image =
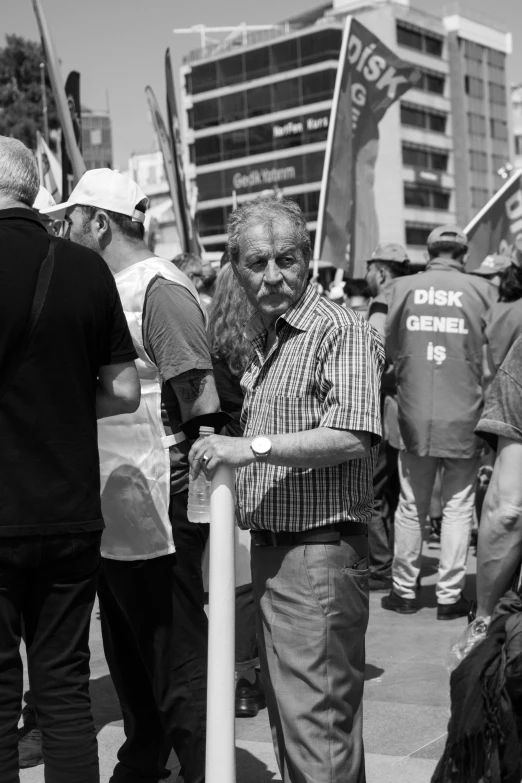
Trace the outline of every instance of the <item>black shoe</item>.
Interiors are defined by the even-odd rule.
[[[42,743],[42,732],[37,728],[33,728],[29,730],[22,728],[19,731],[18,749],[19,755],[19,765],[20,769],[28,768],[43,764]]]
[[[387,591],[391,589],[393,584],[391,577],[386,577],[382,578],[370,576],[368,582],[370,591]]]
[[[398,596],[392,589],[388,596],[383,597],[381,601],[381,605],[384,609],[397,612],[401,614],[412,614],[417,612],[419,608],[415,599],[409,599]]]
[[[258,715],[259,710],[266,707],[266,701],[263,686],[258,672],[256,670],[256,682],[253,684],[244,679],[239,679],[236,686],[235,707],[235,711],[236,717],[254,717]]]
[[[471,606],[469,601],[461,594],[461,595],[457,602],[447,605],[437,604],[437,620],[451,620],[463,617],[467,617],[470,611]]]
[[[429,545],[440,545],[441,539],[441,530],[442,518],[430,518],[430,532],[428,540]]]

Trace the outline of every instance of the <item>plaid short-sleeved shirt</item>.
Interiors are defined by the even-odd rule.
[[[277,340],[268,356],[263,356],[266,333],[257,315],[247,325],[246,335],[253,345],[253,358],[241,381],[245,397],[242,418],[245,436],[293,433],[321,427],[368,432],[373,436],[371,454],[364,459],[351,460],[333,467],[312,469],[292,468],[255,463],[237,471],[237,495],[239,526],[245,528],[295,532],[339,522],[370,522],[373,501],[373,472],[381,430],[379,398],[384,352],[379,336],[362,318],[319,296],[312,286],[308,286],[301,298],[279,318],[276,326]]]

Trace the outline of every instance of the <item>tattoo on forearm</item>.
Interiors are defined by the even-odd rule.
[[[170,381],[175,391],[183,401],[188,403],[193,402],[202,396],[205,387],[208,371],[206,370],[191,370]]]

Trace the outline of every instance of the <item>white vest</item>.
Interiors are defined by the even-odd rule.
[[[106,527],[102,539],[102,557],[119,560],[149,559],[172,553],[175,549],[168,512],[170,497],[170,473],[169,446],[184,439],[183,435],[166,436],[161,417],[161,378],[158,368],[150,359],[144,347],[142,329],[145,296],[150,282],[158,275],[189,290],[200,305],[198,293],[188,278],[170,262],[157,257],[152,257],[133,265],[114,276],[138,359],[136,364],[141,386],[141,401],[137,412],[101,419],[98,423],[98,438],[100,459],[102,512]]]

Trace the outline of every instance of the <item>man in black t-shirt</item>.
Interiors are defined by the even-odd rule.
[[[136,410],[140,393],[134,361],[135,353],[114,281],[98,254],[50,236],[31,208],[39,188],[39,173],[31,152],[16,140],[0,136],[0,386],[0,476],[0,692],[2,696],[2,719],[0,727],[0,766],[2,783],[18,782],[17,730],[23,686],[19,652],[21,627],[24,622],[31,689],[43,738],[43,752],[47,779],[57,783],[70,783],[73,769],[75,783],[99,782],[97,746],[89,699],[89,623],[94,600],[103,524],[100,500],[100,483],[96,419]],[[28,339],[26,333],[41,269],[51,252],[54,258],[47,294],[36,327]]]

